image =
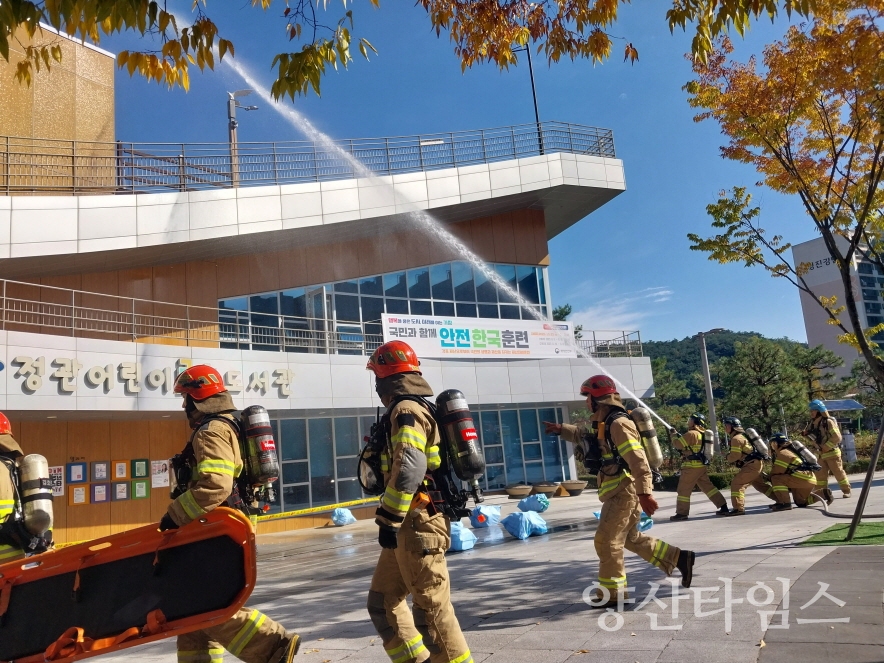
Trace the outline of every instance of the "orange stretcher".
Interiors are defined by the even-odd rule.
[[[0,662],[31,663],[74,661],[213,626],[228,620],[246,602],[256,583],[255,534],[247,518],[238,512],[221,506],[183,528],[162,532],[150,525],[0,566]]]

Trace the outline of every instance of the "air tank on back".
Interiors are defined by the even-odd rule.
[[[630,411],[630,415],[634,422],[642,438],[643,444],[649,465],[652,469],[657,470],[663,465],[663,455],[653,423],[650,412],[645,407],[639,406]]]
[[[20,459],[18,470],[24,526],[33,536],[40,537],[53,528],[53,502],[52,485],[49,475],[48,462],[44,456],[37,454],[29,454]]]
[[[275,442],[268,412],[263,406],[253,405],[243,410],[241,416],[244,435],[245,448],[242,452],[248,482],[255,488],[266,486],[279,478],[279,465],[276,452]]]
[[[745,435],[747,439],[753,447],[756,453],[757,453],[766,459],[770,457],[769,449],[767,445],[754,428],[749,427],[745,431]]]
[[[800,456],[803,461],[809,465],[819,465],[817,458],[804,444],[797,440],[790,438],[790,444],[795,453]]]
[[[478,479],[485,473],[485,460],[478,443],[478,436],[465,395],[460,390],[450,389],[439,394],[436,399],[437,417],[440,424],[442,440],[447,449],[449,461],[457,477],[475,489],[478,485]]]
[[[703,430],[702,435],[702,440],[701,451],[708,461],[711,461],[714,455],[714,432],[708,428]]]

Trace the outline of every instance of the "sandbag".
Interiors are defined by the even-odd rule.
[[[545,534],[549,531],[545,520],[535,512],[530,511],[528,512],[515,512],[509,515],[501,521],[501,525],[513,536],[518,539],[523,540],[531,536]]]
[[[519,501],[517,507],[523,512],[527,512],[531,511],[539,513],[545,512],[550,507],[550,501],[544,494],[533,494]]]
[[[477,541],[477,537],[470,530],[466,528],[459,522],[451,522],[451,544],[449,549],[453,551],[462,551],[472,549]]]
[[[475,528],[487,528],[493,525],[499,524],[501,519],[501,511],[500,506],[494,505],[477,505],[472,511],[470,515],[471,525]]]
[[[354,523],[357,521],[357,520],[350,510],[346,508],[337,508],[332,511],[331,520],[335,526],[339,527]]]

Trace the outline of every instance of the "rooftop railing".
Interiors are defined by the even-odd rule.
[[[368,355],[384,342],[380,320],[361,323],[336,321],[329,319],[246,312],[110,295],[0,279],[0,329],[77,337],[172,345],[327,354]],[[641,356],[641,342],[638,332],[597,332],[598,338],[579,340],[582,349],[597,357],[626,357]],[[595,334],[584,330],[584,335]]]
[[[206,189],[322,181],[357,177],[351,164],[336,148],[356,158],[379,176],[471,165],[559,152],[615,158],[612,130],[560,122],[546,122],[491,129],[397,137],[333,140],[334,146],[315,141],[297,141],[266,143],[238,143],[235,149],[226,143],[108,143],[0,137],[0,194],[96,194],[186,191]]]

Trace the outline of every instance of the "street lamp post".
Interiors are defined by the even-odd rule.
[[[544,155],[545,151],[541,125],[539,115],[533,68],[529,45],[526,44],[523,48],[513,49],[513,52],[519,52],[523,50],[526,52],[529,69],[529,75],[530,79],[537,132],[539,149],[539,154]]]
[[[700,332],[698,336],[700,347],[701,360],[704,377],[709,417],[709,424],[713,432],[714,442],[714,454],[720,453],[720,444],[711,378],[709,367],[705,339],[706,335],[723,331],[723,328],[716,328],[706,332]]]
[[[231,187],[239,187],[239,166],[238,157],[237,134],[238,122],[236,119],[236,109],[240,108],[247,111],[258,110],[258,106],[244,106],[238,102],[238,98],[252,94],[252,89],[246,89],[233,92],[228,92],[228,100],[227,104],[230,160]]]

